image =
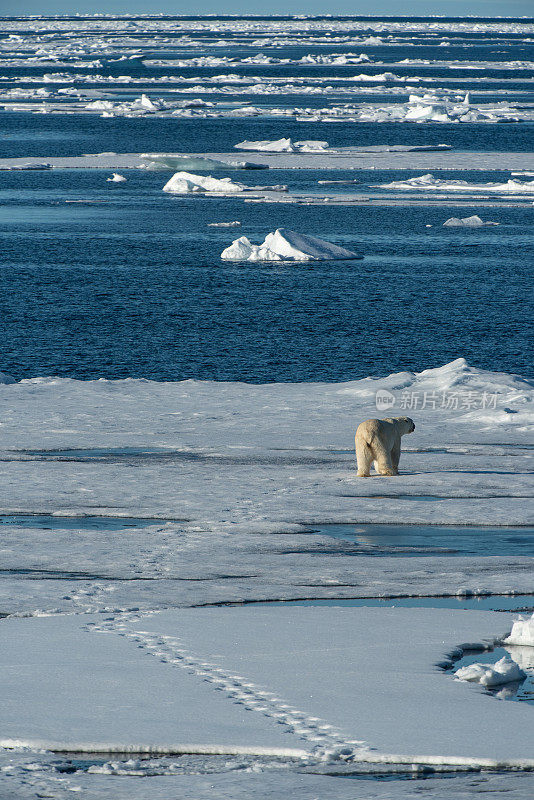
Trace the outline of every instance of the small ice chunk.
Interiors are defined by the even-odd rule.
[[[311,153],[318,152],[318,153],[326,151],[329,147],[329,143],[327,141],[317,140],[302,140],[294,143],[294,145],[298,150],[300,152]]]
[[[253,245],[245,235],[231,242],[233,243],[221,253],[221,258],[225,260],[237,261],[260,260],[259,258],[254,258],[255,251],[259,250],[258,246]]]
[[[504,643],[514,645],[524,645],[534,647],[534,614],[529,618],[521,617],[513,623],[511,633],[504,639]]]
[[[211,176],[203,176],[181,171],[174,174],[163,188],[163,192],[182,194],[212,192],[226,194],[231,194],[243,192],[247,187],[242,184],[233,181],[229,178],[216,179]]]
[[[290,138],[282,138],[278,140],[244,141],[234,145],[234,149],[263,151],[270,152],[294,152],[295,148]]]
[[[477,215],[464,218],[457,218],[453,217],[446,220],[443,224],[443,226],[450,227],[471,227],[494,226],[499,225],[499,223],[489,221],[485,222]]]
[[[302,234],[283,228],[279,228],[273,233],[269,233],[261,245],[254,245],[244,236],[236,240],[220,254],[223,260],[247,261],[300,261],[362,258],[358,254],[318,238]]]
[[[134,101],[131,106],[135,107],[137,106],[150,111],[154,111],[158,110],[161,106],[161,102],[155,103],[145,94],[142,94],[141,97]]]
[[[95,100],[85,105],[85,109],[90,110],[112,111],[114,109],[114,105],[111,101],[103,100]]]
[[[241,225],[241,221],[231,221],[229,222],[220,222],[208,223],[208,227],[236,227]]]
[[[107,182],[115,182],[117,183],[126,182],[127,179],[123,176],[117,173],[112,173],[112,177],[106,178]]]
[[[495,686],[511,682],[523,680],[527,674],[521,669],[517,663],[505,656],[493,665],[478,663],[471,664],[461,668],[455,673],[455,677],[463,681],[475,682],[485,686]]]

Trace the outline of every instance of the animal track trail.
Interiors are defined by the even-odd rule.
[[[312,746],[310,753],[311,758],[349,758],[356,750],[360,753],[367,748],[364,742],[356,740],[347,740],[339,729],[320,718],[312,716],[284,702],[282,698],[250,681],[244,676],[230,672],[195,654],[187,648],[179,637],[159,634],[132,628],[131,624],[146,616],[145,612],[120,614],[120,619],[111,618],[99,624],[90,624],[87,628],[95,632],[114,633],[126,638],[138,647],[162,662],[182,669],[211,685],[214,690],[221,692],[231,701],[249,711],[259,713],[285,728],[286,732],[293,734]]]
[[[154,615],[158,611],[132,609],[128,611],[112,611],[99,623],[90,623],[85,626],[88,631],[118,635],[127,639],[148,654],[171,666],[180,668],[211,685],[214,691],[222,692],[231,702],[242,706],[248,711],[259,713],[268,718],[274,723],[284,726],[286,732],[294,735],[311,745],[310,757],[315,759],[348,758],[358,750],[359,755],[368,748],[363,741],[346,739],[340,730],[319,717],[312,716],[284,702],[283,698],[249,681],[246,677],[226,670],[192,652],[179,637],[154,633],[137,628],[141,620]],[[105,584],[94,584],[79,591],[77,595],[70,596],[81,604],[90,598],[97,602],[113,591],[113,587]]]

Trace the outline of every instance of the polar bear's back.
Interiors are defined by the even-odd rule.
[[[382,438],[389,429],[394,427],[390,421],[371,418],[359,424],[356,433],[356,437],[359,438],[368,443],[372,443],[376,438]]]

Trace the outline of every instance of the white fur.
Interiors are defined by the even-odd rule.
[[[361,477],[369,477],[370,469],[372,462],[379,474],[391,476],[398,475],[398,469],[401,447],[401,436],[414,432],[415,426],[413,420],[407,417],[397,417],[381,419],[369,419],[363,422],[358,426],[355,437],[355,444],[358,469],[357,475]]]

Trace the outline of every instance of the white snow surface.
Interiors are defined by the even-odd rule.
[[[522,680],[526,677],[526,674],[515,661],[505,656],[494,664],[474,663],[460,668],[456,671],[455,676],[458,680],[469,682],[475,682],[487,687],[492,687]]]
[[[348,758],[369,762],[499,766],[534,766],[534,718],[529,707],[513,703],[492,703],[434,665],[463,641],[493,643],[507,621],[502,614],[428,609],[360,608],[260,608],[250,607],[172,610],[150,615],[63,616],[28,620],[7,619],[0,625],[2,686],[2,746],[13,744],[57,750],[166,753],[181,752],[278,754],[317,761]],[[484,737],[473,737],[473,720],[483,721]]]
[[[532,383],[520,377],[472,368],[461,358],[442,367],[336,384],[250,384],[196,381],[156,382],[139,379],[82,381],[50,377],[0,385],[2,513],[150,518],[154,523],[147,528],[126,528],[115,532],[73,526],[71,530],[39,530],[22,523],[3,526],[3,568],[9,571],[0,583],[0,610],[18,613],[72,611],[72,574],[78,575],[85,592],[84,611],[140,606],[144,608],[259,599],[532,592],[532,559],[520,556],[478,558],[437,554],[416,558],[351,554],[351,544],[307,532],[320,522],[520,525],[532,523],[531,445],[534,420]],[[356,478],[353,445],[354,431],[361,420],[388,414],[410,414],[417,430],[403,446],[399,477]],[[395,402],[390,411],[376,411],[376,391],[390,392]],[[92,585],[116,579],[110,594]],[[419,398],[416,410],[404,407],[412,396]]]
[[[10,752],[9,773],[0,777],[5,787],[6,796],[13,788],[13,780],[18,780],[26,787],[38,787],[42,794],[44,788],[54,792],[53,797],[72,798],[72,791],[81,791],[92,800],[151,800],[169,800],[170,796],[186,800],[213,800],[215,786],[217,800],[277,800],[283,797],[290,797],[294,800],[308,800],[327,797],[331,800],[354,800],[354,780],[348,780],[333,774],[302,770],[298,772],[282,767],[278,769],[264,759],[257,765],[248,764],[242,759],[236,764],[227,758],[215,775],[210,768],[182,776],[179,763],[168,763],[167,759],[130,759],[126,762],[115,759],[106,762],[96,780],[91,768],[87,773],[79,771],[67,781],[63,775],[61,788],[50,776],[51,768],[39,771],[29,755],[19,754],[15,766]],[[534,782],[531,774],[523,772],[485,772],[475,775],[471,773],[442,776],[428,774],[428,768],[414,766],[407,769],[409,780],[396,779],[396,774],[389,780],[365,780],[357,783],[364,783],[365,800],[452,800],[473,800],[479,793],[486,792],[492,797],[502,796],[519,800],[531,800]],[[150,780],[138,780],[144,775],[150,775]],[[57,757],[51,757],[50,761],[57,761]]]
[[[246,236],[240,237],[221,253],[221,258],[225,260],[240,261],[301,261],[362,258],[358,254],[316,237],[298,233],[285,228],[279,228],[266,236],[264,242],[259,245],[252,244]]]
[[[520,618],[514,622],[511,633],[505,638],[504,643],[512,645],[524,645],[534,647],[534,614],[529,618]]]
[[[212,193],[233,194],[243,192],[247,187],[242,184],[233,181],[229,178],[224,178],[218,179],[211,176],[204,176],[182,171],[175,173],[163,187],[164,192],[179,194],[197,193],[214,192]]]

